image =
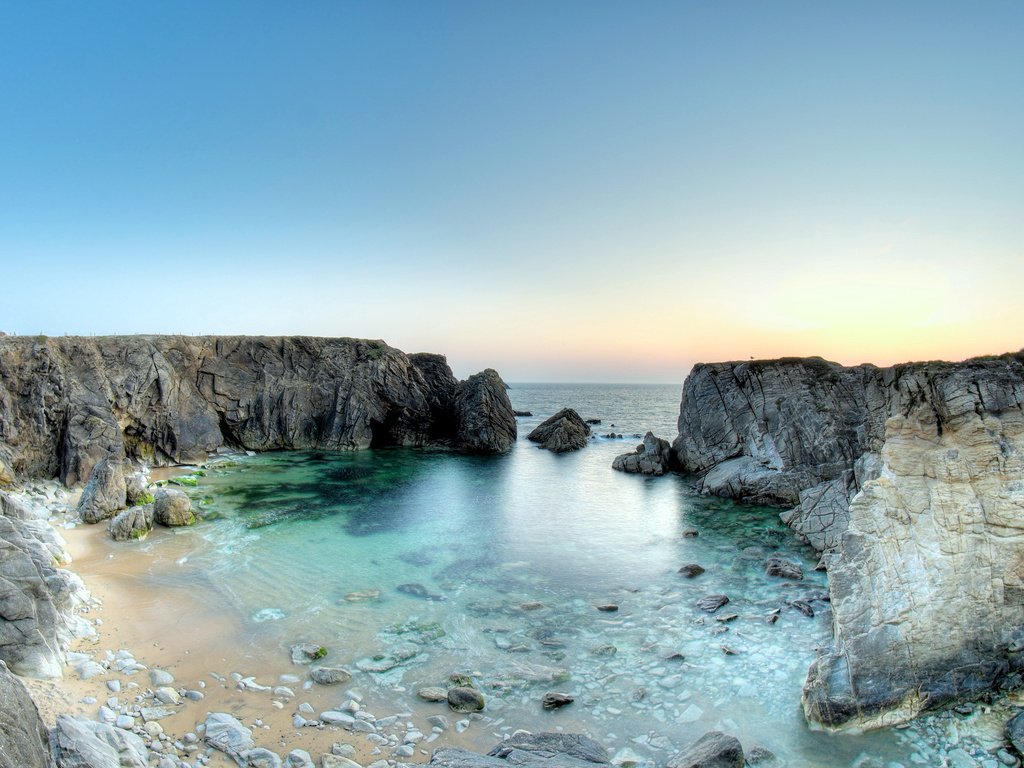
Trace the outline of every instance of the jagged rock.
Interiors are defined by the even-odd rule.
[[[0,660],[0,705],[0,768],[26,768],[30,766],[41,768],[54,768],[50,754],[48,732],[40,717],[36,706],[25,687],[17,677],[9,671],[6,665]]]
[[[481,711],[485,706],[485,701],[483,695],[478,691],[473,688],[464,686],[459,686],[448,689],[446,697],[449,706],[453,711],[465,713]]]
[[[356,449],[379,445],[420,445],[436,442],[470,450],[505,451],[515,439],[514,417],[498,375],[490,371],[455,388],[444,358],[434,355],[408,356],[382,342],[342,338],[129,336],[36,338],[0,336],[0,434],[7,437],[0,445],[2,465],[29,476],[58,477],[68,486],[82,483],[101,460],[133,458],[160,465],[203,461],[213,449],[229,444],[251,450],[294,449]]]
[[[622,454],[614,459],[612,468],[622,472],[659,476],[672,469],[676,464],[671,443],[655,436],[649,430],[633,453]]]
[[[158,524],[169,527],[186,526],[192,525],[196,520],[190,498],[184,492],[176,489],[162,488],[156,492],[154,504],[155,520]]]
[[[60,715],[50,737],[51,748],[57,768],[148,768],[149,751],[142,738],[133,733],[106,723],[92,721],[85,718]]]
[[[243,755],[255,746],[250,730],[234,717],[226,713],[209,713],[206,718],[204,738],[210,746],[226,754],[237,762],[241,766],[245,766],[246,762]]]
[[[722,607],[730,602],[728,596],[720,594],[712,594],[704,597],[697,601],[697,607],[709,613],[714,613]]]
[[[92,634],[94,630],[75,613],[88,597],[81,579],[76,575],[58,566],[69,561],[62,538],[43,520],[10,517],[0,514],[0,658],[17,674],[33,677],[61,678],[64,661],[63,651],[74,638]],[[7,504],[5,510],[15,509],[17,505]],[[25,509],[21,514],[30,516]]]
[[[711,731],[704,734],[701,738],[682,753],[670,759],[667,764],[667,768],[744,768],[744,756],[741,744],[736,738],[718,731]]]
[[[108,529],[111,537],[117,541],[141,540],[154,528],[154,504],[149,504],[144,506],[135,506],[117,513],[109,522]]]
[[[900,723],[948,702],[979,695],[1024,671],[1024,570],[1016,542],[1024,528],[1024,353],[953,363],[910,363],[882,369],[868,365],[847,368],[818,359],[698,365],[686,381],[675,448],[685,471],[701,474],[701,490],[745,499],[793,505],[782,518],[811,543],[826,550],[835,638],[810,669],[803,696],[806,717],[828,728],[869,728]]]
[[[474,453],[501,453],[507,451],[515,442],[517,435],[515,416],[507,392],[507,387],[497,372],[492,369],[471,376],[459,385],[455,396],[454,407],[456,430],[456,444],[460,449]]]
[[[118,511],[126,508],[127,490],[121,461],[109,458],[105,458],[95,465],[79,501],[78,511],[82,520],[87,523],[96,523],[111,517]]]
[[[767,576],[777,577],[785,579],[796,580],[803,580],[803,572],[801,566],[797,563],[782,558],[777,556],[772,556],[767,560],[765,572]]]
[[[573,409],[565,408],[544,421],[528,435],[528,440],[539,443],[541,447],[556,453],[560,453],[573,451],[584,448],[591,433],[590,428]]]

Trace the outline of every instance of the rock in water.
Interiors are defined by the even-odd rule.
[[[713,594],[701,598],[697,603],[697,607],[709,613],[714,613],[722,607],[730,602],[728,596],[719,594]]]
[[[460,686],[449,689],[447,693],[447,700],[450,708],[456,712],[465,713],[477,712],[485,708],[485,701],[483,695],[473,688]]]
[[[571,452],[585,447],[591,432],[590,428],[573,409],[565,408],[543,422],[527,436],[530,441],[539,443],[541,447],[556,453]]]
[[[62,714],[58,718],[50,739],[52,753],[59,768],[148,768],[149,752],[142,738],[126,730],[104,723]]]
[[[4,663],[0,661],[0,702],[4,702],[0,709],[0,768],[24,768],[37,765],[41,768],[52,768],[53,762],[50,756],[48,732],[40,717],[35,705],[21,681],[9,671]]]
[[[545,709],[555,709],[563,707],[574,702],[575,698],[568,694],[557,692],[547,692],[542,699],[542,707]]]
[[[678,573],[687,578],[691,579],[705,573],[705,569],[698,564],[694,563],[685,564],[679,568]]]
[[[109,522],[108,529],[111,536],[115,541],[141,540],[154,528],[154,504],[149,505],[132,507],[116,514]]]
[[[594,740],[582,734],[544,732],[539,734],[517,731],[511,737],[492,749],[487,755],[518,765],[525,765],[550,761],[552,766],[556,765],[590,763],[601,765],[608,764],[607,750]]]
[[[614,459],[612,468],[619,471],[648,475],[659,476],[675,467],[676,463],[674,454],[671,445],[668,441],[654,436],[652,432],[648,431],[633,453],[622,454]]]
[[[339,667],[330,667],[322,666],[310,669],[310,677],[316,683],[322,685],[333,685],[347,682],[352,679],[352,674],[346,669]]]
[[[78,511],[82,520],[87,523],[96,523],[113,516],[116,512],[125,508],[127,503],[127,489],[121,462],[108,457],[96,464],[91,473],[79,502]]]
[[[490,371],[457,387],[444,358],[438,355],[408,356],[382,342],[344,338],[131,336],[38,338],[1,336],[0,347],[0,435],[17,435],[19,440],[0,444],[0,464],[29,476],[59,477],[67,486],[83,483],[102,459],[138,458],[157,465],[203,461],[211,451],[227,443],[250,450],[295,449],[356,450],[376,445],[420,445],[435,443],[488,452],[507,450],[515,439],[514,417],[498,375]]]
[[[514,413],[507,392],[507,387],[497,372],[492,369],[487,370],[469,377],[466,381],[460,384],[455,395],[454,407],[456,430],[456,445],[463,450],[473,453],[501,453],[510,449],[517,437],[517,427]]]
[[[176,489],[163,488],[156,491],[154,504],[155,512],[155,521],[161,525],[171,527],[192,525],[196,520],[190,498],[184,492]]]
[[[679,755],[670,759],[667,764],[668,768],[744,768],[744,756],[741,744],[735,737],[716,731],[711,731],[703,735],[700,739]]]
[[[766,564],[766,575],[785,579],[796,580],[803,580],[803,574],[801,566],[797,563],[775,556],[769,558]]]

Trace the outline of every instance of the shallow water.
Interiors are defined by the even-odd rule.
[[[795,541],[774,510],[698,496],[683,477],[644,478],[613,472],[609,464],[649,428],[670,438],[674,433],[679,388],[521,385],[509,391],[515,407],[536,414],[519,420],[519,444],[505,457],[470,457],[435,451],[396,449],[337,454],[317,452],[263,454],[212,467],[191,493],[204,512],[204,523],[173,537],[188,544],[189,556],[146,577],[155,587],[202,590],[233,613],[239,643],[278,666],[293,643],[309,640],[330,649],[325,662],[343,664],[355,672],[353,683],[382,711],[444,712],[415,698],[418,687],[441,684],[454,672],[469,672],[487,697],[486,721],[465,735],[469,744],[487,750],[502,733],[514,728],[586,730],[616,753],[659,764],[712,727],[739,735],[746,748],[763,744],[793,767],[851,765],[867,754],[891,765],[933,760],[927,727],[848,737],[809,732],[799,709],[800,685],[817,648],[831,636],[826,575],[815,571],[816,553]],[[551,455],[524,440],[532,426],[565,405],[602,422],[588,448],[571,455]],[[764,565],[771,554],[801,563],[806,578],[794,583],[764,575]],[[541,710],[540,698],[551,689],[575,695],[576,703],[555,712]],[[712,615],[698,608],[697,601],[708,594],[726,594],[731,601]],[[690,580],[676,572],[683,563],[699,563],[707,572]],[[797,598],[814,607],[813,619],[789,606]],[[611,431],[628,435],[626,440],[601,437]],[[619,605],[615,612],[596,609],[605,602]],[[764,620],[778,609],[778,622]]]

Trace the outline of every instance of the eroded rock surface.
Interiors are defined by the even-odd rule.
[[[15,473],[40,477],[59,477],[67,486],[86,482],[95,466],[108,457],[115,463],[129,456],[156,464],[187,463],[204,460],[209,452],[223,445],[255,450],[288,449],[358,449],[378,445],[420,445],[437,442],[468,450],[493,452],[507,450],[515,436],[515,419],[499,376],[488,371],[459,386],[441,355],[408,355],[381,342],[340,338],[280,337],[202,337],[150,336],[37,338],[0,336],[0,464]]]
[[[0,768],[26,768],[30,766],[41,768],[52,768],[53,764],[49,749],[49,734],[41,719],[36,706],[25,687],[17,677],[9,671],[4,663],[0,661],[0,755]]]
[[[883,369],[872,366],[844,367],[818,359],[698,365],[686,382],[675,448],[685,470],[698,473],[704,492],[794,506],[782,518],[826,555],[834,623],[834,644],[814,663],[805,686],[804,705],[807,718],[826,727],[876,727],[905,721],[928,709],[1019,681],[1024,664],[1024,448],[1024,353],[952,363],[905,364]]]
[[[585,447],[591,433],[590,428],[574,409],[565,408],[547,419],[534,429],[528,436],[528,440],[539,443],[541,447],[556,453],[562,453],[578,450]]]

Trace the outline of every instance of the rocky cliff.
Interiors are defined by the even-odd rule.
[[[442,356],[408,355],[381,342],[339,338],[196,337],[154,336],[29,338],[1,336],[0,341],[0,479],[16,474],[59,478],[68,486],[86,481],[93,466],[107,456],[138,458],[158,464],[198,461],[222,444],[254,450],[319,448],[341,450],[388,445],[448,444],[458,449],[487,452],[505,451],[515,435],[515,420],[503,385],[495,386],[487,397],[464,396],[468,385],[456,381]]]
[[[720,495],[793,506],[782,518],[825,555],[833,607],[834,643],[810,669],[803,700],[808,719],[828,727],[874,727],[904,721],[927,709],[1003,685],[1019,685],[1024,634],[1024,354],[951,363],[905,364],[882,369],[867,365],[847,368],[818,359],[697,365],[685,384],[675,450],[685,471],[698,473],[701,490]]]

